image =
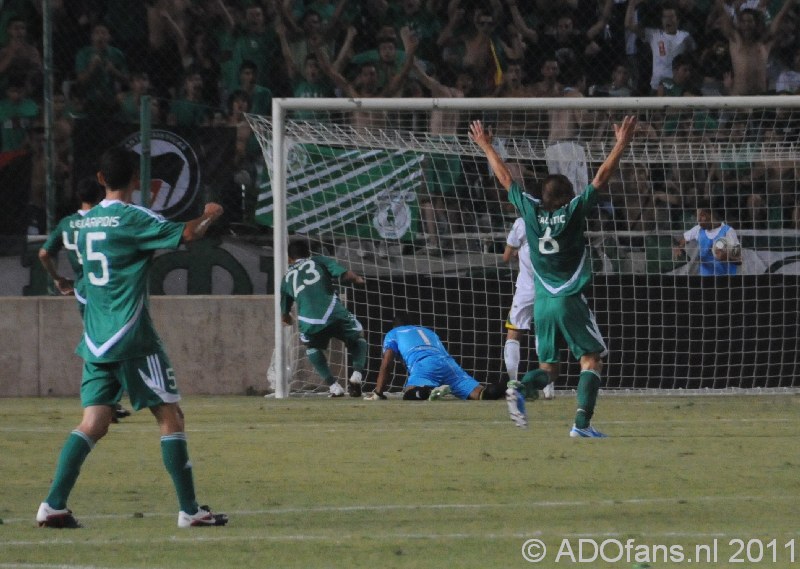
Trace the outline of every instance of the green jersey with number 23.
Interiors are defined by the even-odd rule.
[[[332,259],[322,256],[312,256],[308,258],[296,260],[288,269],[281,286],[281,308],[283,314],[288,314],[296,301],[298,326],[301,332],[307,331],[316,326],[324,326],[336,307],[340,303],[334,281],[348,271]]]

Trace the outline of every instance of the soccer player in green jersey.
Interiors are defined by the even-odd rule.
[[[583,291],[591,279],[591,264],[584,236],[586,219],[597,203],[597,192],[605,187],[618,166],[622,155],[636,131],[636,117],[626,116],[620,125],[614,125],[616,143],[591,182],[582,193],[576,196],[570,180],[562,175],[548,175],[542,183],[542,199],[538,200],[524,193],[518,183],[514,181],[507,166],[492,146],[492,133],[484,129],[480,121],[474,121],[470,126],[470,137],[484,152],[500,184],[508,191],[509,199],[525,221],[533,268],[536,299],[534,310],[539,368],[526,374],[521,384],[510,382],[509,399],[522,400],[515,392],[529,386],[540,390],[559,376],[559,339],[563,337],[573,357],[579,358],[581,371],[577,391],[577,410],[570,436],[595,438],[606,437],[590,425],[601,381],[602,358],[608,351]]]
[[[160,427],[163,462],[174,483],[180,507],[178,527],[225,525],[228,516],[213,513],[205,506],[198,506],[185,433],[184,415],[178,403],[180,399],[174,372],[149,316],[147,284],[149,270],[155,249],[177,249],[180,243],[202,238],[210,224],[224,212],[216,202],[207,204],[201,216],[185,223],[171,222],[145,208],[130,204],[132,192],[138,184],[138,164],[134,152],[114,147],[103,154],[97,179],[105,189],[105,199],[78,220],[77,250],[82,261],[87,303],[84,314],[84,335],[76,351],[84,360],[81,396],[83,415],[81,422],[70,434],[62,448],[48,496],[39,508],[36,518],[40,527],[70,528],[81,527],[67,506],[68,497],[77,480],[81,466],[94,446],[108,431],[115,405],[126,390],[135,410],[150,409]]]
[[[331,338],[336,338],[344,342],[350,355],[354,371],[348,381],[348,391],[351,397],[360,397],[367,354],[367,343],[363,336],[363,327],[353,314],[340,302],[333,279],[360,285],[365,283],[364,278],[347,269],[328,257],[312,254],[306,241],[292,241],[288,247],[289,266],[280,287],[282,319],[285,324],[290,325],[294,322],[290,312],[293,305],[297,303],[297,318],[301,342],[305,345],[307,357],[316,371],[329,387],[329,397],[342,397],[345,390],[340,386],[330,370],[325,353]]]
[[[89,210],[101,200],[105,192],[94,177],[82,179],[77,186],[76,194],[80,202],[80,209],[75,213],[64,217],[50,234],[38,253],[38,257],[42,265],[53,280],[57,290],[63,295],[73,294],[78,302],[78,308],[82,318],[84,313],[85,297],[84,285],[82,277],[83,269],[77,251],[77,241],[78,229],[76,222],[84,217]],[[63,247],[67,250],[67,257],[74,274],[74,281],[63,276],[57,271],[56,256]],[[122,418],[129,416],[130,412],[117,402],[112,422],[117,423]]]
[[[79,211],[64,217],[50,234],[38,253],[38,257],[42,265],[53,280],[57,290],[63,295],[74,294],[79,304],[79,310],[82,316],[85,302],[85,293],[81,277],[83,272],[81,263],[78,257],[76,242],[78,231],[75,222],[83,218],[90,209],[101,200],[104,190],[94,178],[85,178],[78,183],[76,194],[81,203]],[[64,277],[58,272],[56,256],[62,248],[66,249],[68,260],[75,276],[74,280]]]

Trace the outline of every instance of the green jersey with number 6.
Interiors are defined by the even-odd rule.
[[[525,222],[533,269],[536,295],[555,297],[566,296],[580,293],[591,279],[591,263],[584,235],[586,217],[598,201],[596,191],[592,184],[587,185],[583,193],[575,197],[565,206],[553,212],[544,211],[541,206],[541,202],[523,191],[515,181],[509,188],[509,200],[516,208]]]
[[[296,260],[288,269],[281,286],[281,306],[282,314],[289,314],[293,304],[297,303],[297,313],[298,327],[301,333],[313,333],[325,327],[338,308],[343,308],[333,281],[348,271],[347,269],[328,257],[320,256],[313,256],[309,258]]]
[[[159,249],[176,249],[179,245],[185,224],[168,221],[161,216],[145,208],[115,200],[103,200],[76,223],[80,229],[78,236],[78,250],[83,262],[87,304],[84,316],[84,336],[76,351],[85,361],[98,363],[119,361],[151,354],[162,345],[153,325],[149,313],[148,290],[148,272],[154,252]]]

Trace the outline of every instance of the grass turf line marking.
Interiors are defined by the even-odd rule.
[[[800,496],[777,495],[779,496],[710,496],[654,498],[608,499],[588,501],[559,501],[517,502],[510,504],[426,504],[410,505],[406,504],[386,505],[325,506],[313,507],[289,507],[258,510],[246,510],[227,512],[229,516],[255,516],[289,514],[354,512],[414,510],[477,509],[508,508],[527,508],[548,507],[552,508],[565,507],[585,507],[608,506],[625,504],[642,505],[699,501],[709,502],[714,501],[785,501],[800,498]],[[108,514],[82,515],[76,514],[79,520],[110,520],[133,519],[133,514]],[[5,518],[4,523],[8,525],[18,523],[33,523],[32,518]],[[143,518],[174,517],[174,513],[144,513]]]
[[[767,419],[769,418],[715,418],[714,423],[739,424],[755,424],[760,423],[769,424],[796,423],[795,419],[785,418]],[[0,427],[0,432],[17,433],[52,433],[65,434],[65,429],[60,427]],[[149,421],[146,425],[139,423],[113,426],[113,430],[127,433],[152,434],[157,426]],[[235,426],[227,428],[223,427],[210,428],[196,427],[186,427],[186,433],[214,433],[227,431],[238,432],[242,431],[242,426]],[[693,419],[660,419],[658,424],[674,424],[678,425],[699,423],[708,424],[709,420],[705,418]],[[317,428],[323,428],[330,432],[345,431],[350,431],[351,426],[331,427],[330,423],[304,423],[303,426],[310,429]],[[245,429],[249,432],[271,431],[278,427],[285,427],[286,423],[261,423],[257,426],[250,425]],[[442,427],[423,427],[422,430],[431,431],[451,431],[453,425],[474,425],[474,421],[462,420],[455,420]],[[617,420],[598,421],[604,425],[651,425],[653,421],[647,420],[635,421]],[[392,428],[381,427],[378,432],[402,432],[421,429],[417,427],[413,429],[403,427]],[[508,420],[488,421],[488,424],[508,424]],[[545,418],[538,421],[550,425],[555,425],[554,421]],[[130,418],[125,420],[130,424]]]
[[[6,541],[3,545],[11,547],[33,547],[70,545],[103,546],[114,544],[170,543],[179,544],[262,541],[281,542],[315,542],[346,543],[364,536],[358,534],[340,535],[312,535],[308,534],[264,535],[262,529],[258,529],[256,535],[228,535],[222,530],[216,535],[201,535],[189,531],[187,536],[166,536],[159,538],[101,539],[87,540],[55,539]],[[698,539],[724,539],[730,537],[740,537],[739,533],[713,532],[655,532],[641,533],[625,530],[616,531],[552,534],[540,531],[533,531],[504,533],[399,533],[369,534],[375,540],[420,540],[433,541],[478,539],[495,540],[541,538],[550,537],[554,539],[609,538],[631,537],[635,535],[637,539],[646,539],[650,540],[683,538]],[[100,569],[93,566],[39,565],[30,565],[30,567],[37,567],[73,569]],[[790,530],[780,537],[795,535]],[[199,531],[205,533],[208,528]],[[5,567],[0,563],[0,569]]]

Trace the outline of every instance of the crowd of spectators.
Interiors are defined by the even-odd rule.
[[[796,95],[800,90],[800,1],[794,0],[148,0],[52,0],[56,138],[60,183],[69,175],[69,138],[74,121],[83,117],[101,117],[137,123],[141,96],[152,96],[153,122],[181,127],[229,126],[237,129],[236,164],[243,167],[260,159],[242,113],[269,114],[272,97],[429,97],[583,97],[759,95]],[[608,202],[620,228],[645,228],[661,204],[680,211],[696,209],[699,194],[715,200],[742,226],[800,228],[796,185],[798,164],[721,164],[689,167],[688,182],[680,165],[667,165],[628,174],[637,180]],[[42,124],[42,2],[6,0],[0,15],[0,151],[36,150],[42,139],[31,134]],[[571,111],[551,114],[529,124],[515,115],[496,118],[497,137],[533,137],[553,143],[588,140],[596,131],[608,132],[608,121]],[[786,137],[778,120],[766,121],[772,126],[753,132],[754,119],[736,121],[724,116],[695,116],[643,121],[642,132],[656,139],[699,132],[698,120],[719,139],[740,136],[743,143]],[[463,133],[467,123],[452,116],[432,115],[428,124],[415,124],[411,127],[447,135]],[[352,125],[382,127],[394,119],[385,113],[361,112],[352,116]],[[634,186],[640,189],[635,201],[630,195]],[[741,123],[745,132],[734,132]]]

